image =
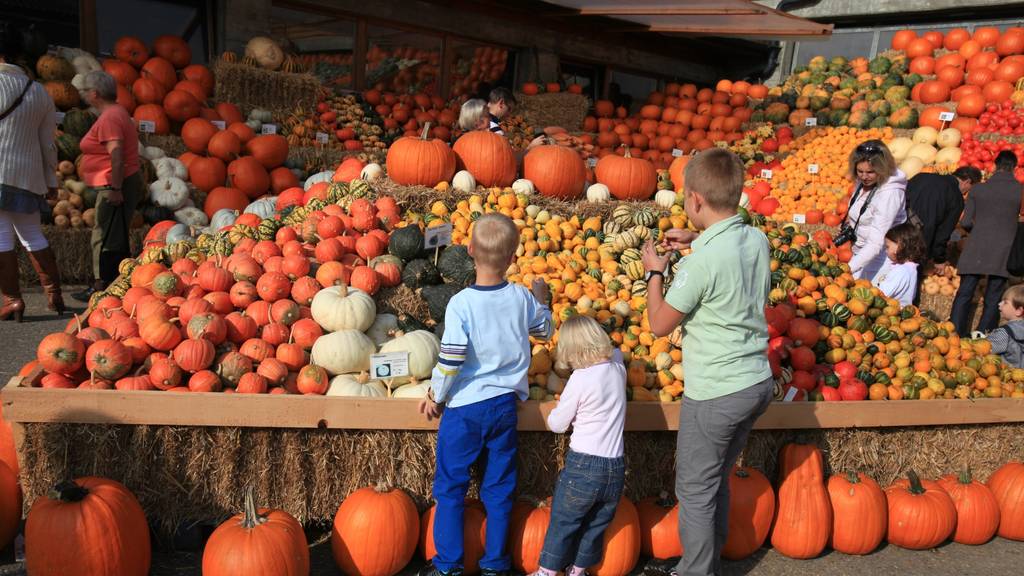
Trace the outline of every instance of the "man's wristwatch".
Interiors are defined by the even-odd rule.
[[[664,278],[664,272],[656,270],[652,270],[646,272],[644,279],[645,283],[649,283],[652,277],[657,276]]]

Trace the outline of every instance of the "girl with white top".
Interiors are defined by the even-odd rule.
[[[604,532],[614,516],[624,485],[623,433],[626,403],[626,375],[622,356],[596,321],[588,316],[574,316],[561,325],[556,355],[574,370],[547,421],[549,429],[559,434],[573,426],[569,452],[557,483],[553,499],[551,519],[546,535],[537,576],[553,576],[564,569],[566,576],[582,576],[587,568],[602,561]]]
[[[877,286],[888,297],[898,300],[901,306],[906,306],[912,303],[917,290],[918,266],[925,254],[925,248],[923,238],[918,228],[909,221],[889,229],[884,238],[886,259],[881,268],[872,279],[872,283]]]

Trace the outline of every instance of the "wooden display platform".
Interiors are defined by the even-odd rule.
[[[2,392],[3,415],[8,421],[22,423],[56,423],[317,429],[430,431],[437,429],[438,421],[428,421],[417,412],[417,400],[400,399],[275,395],[228,395],[220,393],[172,393],[153,391],[123,391],[32,388],[27,385],[31,378],[13,377]],[[894,427],[1024,422],[1024,399],[1006,399],[964,400],[825,402],[774,402],[754,427],[761,430],[786,430]],[[624,429],[630,432],[673,431],[678,429],[679,403],[629,402]],[[546,432],[545,419],[556,403],[529,401],[520,404],[519,430],[525,432]]]

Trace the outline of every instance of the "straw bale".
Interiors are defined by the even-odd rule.
[[[529,96],[520,93],[516,95],[519,109],[529,125],[538,128],[549,126],[559,126],[571,132],[576,132],[582,130],[584,120],[590,108],[590,101],[583,95],[558,92],[560,93],[548,93]]]
[[[286,116],[296,109],[311,110],[315,107],[321,86],[317,78],[309,74],[294,74],[267,70],[242,64],[219,61],[212,67],[216,79],[215,100],[236,103],[245,114],[255,108],[265,109],[281,116]]]
[[[140,139],[145,146],[154,146],[163,150],[166,156],[176,158],[183,154],[187,149],[181,137],[173,134],[164,135],[146,134],[140,134]]]
[[[55,226],[42,225],[43,233],[54,251],[63,284],[83,284],[92,281],[92,269],[91,228],[59,228]],[[17,249],[19,266],[20,282],[22,286],[38,286],[38,278],[23,247],[19,245]],[[130,237],[133,253],[137,254],[141,250],[142,240],[148,230],[148,226],[131,230]]]

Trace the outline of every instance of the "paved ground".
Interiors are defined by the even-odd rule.
[[[965,574],[1020,574],[1024,561],[1024,543],[997,539],[983,546],[973,547],[949,544],[933,551],[913,552],[887,546],[867,557],[851,557],[836,553],[829,553],[815,560],[803,561],[790,560],[770,550],[764,549],[754,556],[741,562],[726,562],[724,573],[730,575],[776,576],[828,574],[834,576],[873,574],[881,576],[900,574],[939,576],[957,576]],[[68,319],[59,320],[45,309],[45,301],[40,293],[27,293],[28,316],[22,324],[0,323],[0,381],[5,382],[26,362],[34,357],[36,344],[45,334],[63,327]],[[175,552],[158,549],[154,554],[152,576],[191,576],[200,574],[201,555],[196,552]],[[322,533],[309,533],[314,576],[336,576],[340,573],[333,563],[329,540],[325,542]],[[21,564],[13,562],[14,552],[10,550],[0,553],[0,576],[26,574]],[[403,573],[407,576],[413,575],[420,565],[414,563]]]

